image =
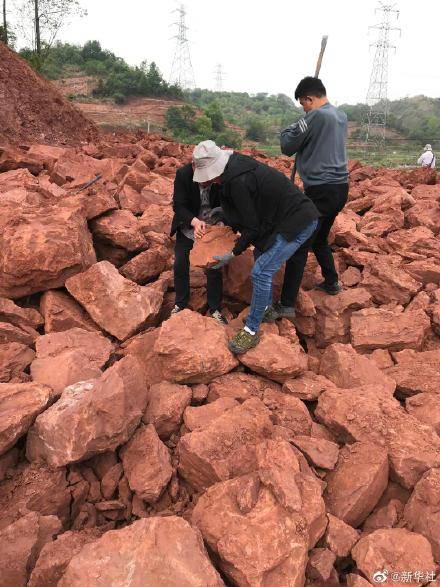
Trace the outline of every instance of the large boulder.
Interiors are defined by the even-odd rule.
[[[146,247],[146,239],[140,227],[139,222],[132,212],[125,210],[115,210],[106,215],[94,220],[91,224],[91,229],[94,237],[115,246],[124,248],[129,251],[136,251]]]
[[[440,414],[439,393],[418,393],[417,395],[407,398],[405,402],[405,406],[408,413],[417,418],[420,422],[431,426],[437,433],[440,437]]]
[[[50,466],[59,467],[69,463],[85,460],[97,454],[112,450],[125,443],[132,435],[140,421],[147,403],[147,391],[142,372],[136,360],[128,356],[111,367],[98,379],[82,382],[66,388],[58,401],[50,408],[41,414],[28,434],[27,447],[28,460],[46,461]]]
[[[155,503],[160,497],[163,491],[170,481],[173,472],[170,454],[166,446],[161,442],[153,425],[139,427],[126,445],[122,448],[120,453],[125,473],[131,489],[141,499],[149,503]]]
[[[56,516],[41,516],[35,512],[28,514],[4,529],[0,530],[0,583],[5,587],[26,587],[32,570],[44,545],[52,540],[61,530],[61,524]]]
[[[47,334],[38,338],[36,344],[36,357],[31,366],[31,374],[34,381],[50,386],[58,395],[68,386],[78,382],[99,377],[102,373],[102,369],[108,360],[113,349],[112,343],[100,333],[74,328],[69,330]]]
[[[209,384],[208,403],[221,398],[232,398],[242,403],[244,401],[252,397],[256,397],[262,399],[266,389],[280,390],[279,384],[264,378],[252,374],[235,371],[234,372],[223,375],[213,379]]]
[[[40,301],[40,310],[44,318],[44,325],[45,333],[58,332],[69,330],[73,328],[78,328],[90,331],[97,331],[99,328],[79,304],[69,295],[62,291],[56,290],[50,290],[43,294]]]
[[[164,246],[154,246],[140,253],[123,265],[120,269],[120,273],[125,277],[139,284],[144,284],[159,276],[166,268],[168,263],[169,257],[168,249]]]
[[[339,459],[334,471],[330,472],[326,477],[327,487],[324,495],[328,511],[349,525],[357,527],[367,518],[377,504],[388,484],[388,458],[387,451],[377,445],[365,442],[345,446],[340,452]]]
[[[428,469],[440,466],[440,439],[433,429],[407,413],[396,400],[383,392],[374,385],[352,390],[335,389],[324,392],[319,398],[315,414],[318,420],[326,426],[343,442],[373,442],[388,449],[391,478],[407,488],[412,488]]]
[[[408,304],[413,296],[422,288],[422,284],[411,277],[404,269],[400,268],[394,264],[385,255],[378,257],[377,262],[364,271],[362,277],[362,286],[368,290],[372,296],[374,302],[380,304],[385,304],[395,302],[404,305]]]
[[[248,473],[256,469],[256,445],[265,438],[269,438],[272,432],[272,423],[270,419],[270,413],[260,400],[252,398],[222,414],[203,429],[194,431],[181,437],[178,445],[179,461],[179,472],[193,488],[199,491],[203,490],[217,482]]]
[[[99,540],[85,546],[70,562],[64,575],[58,584],[59,587],[92,587],[125,585],[133,587],[140,585],[160,587],[224,587],[224,583],[210,562],[199,532],[193,529],[184,519],[174,517],[156,517],[140,520],[124,528],[105,533]]]
[[[30,348],[23,344],[14,342],[4,344],[0,344],[0,383],[7,383],[12,381],[17,382],[21,380],[25,381],[26,377],[24,371],[31,363],[35,357],[35,352]]]
[[[257,346],[246,353],[238,357],[241,363],[253,371],[268,378],[278,382],[283,383],[290,379],[295,377],[307,370],[308,364],[307,355],[297,340],[294,345],[288,338],[270,333],[263,333],[260,342]]]
[[[120,340],[126,339],[144,326],[149,318],[158,315],[163,299],[163,291],[153,286],[142,287],[124,278],[110,262],[102,261],[92,266],[89,270],[67,280],[66,287],[73,296],[87,311],[96,323],[108,332]]]
[[[427,539],[419,534],[411,532],[403,528],[393,528],[391,529],[381,529],[362,537],[352,550],[352,556],[356,563],[359,570],[374,584],[387,581],[389,577],[394,585],[403,587],[412,581],[414,574],[418,571],[417,583],[423,585],[429,582],[428,573],[435,573],[435,564],[433,559],[431,547]]]
[[[440,468],[434,468],[425,473],[419,482],[417,483],[411,496],[405,507],[404,514],[404,518],[408,529],[423,535],[428,539],[431,544],[434,557],[437,562],[440,562],[440,512],[439,508],[440,498]]]
[[[148,393],[148,401],[147,408],[143,417],[143,421],[148,424],[153,424],[160,438],[166,440],[179,430],[182,423],[184,411],[190,403],[192,398],[191,388],[188,386],[175,384],[166,381],[150,386]]]
[[[429,318],[423,310],[417,310],[410,312],[404,312],[397,310],[390,310],[379,308],[368,308],[351,314],[351,339],[353,347],[358,350],[363,351],[385,348],[396,351],[406,348],[420,350],[427,332],[430,326]]]
[[[68,278],[87,269],[96,261],[91,235],[87,227],[86,219],[82,211],[76,207],[66,205],[49,208],[23,208],[13,213],[6,212],[0,235],[0,296],[19,298],[33,293],[63,286]]]
[[[227,335],[225,329],[211,318],[202,316],[189,310],[184,310],[163,323],[154,347],[161,363],[164,379],[180,383],[207,383],[214,378],[227,373],[237,366],[238,362],[227,346]]]
[[[15,444],[18,439],[26,433],[33,423],[38,415],[46,409],[53,397],[53,392],[48,386],[37,383],[18,383],[16,384],[0,383],[0,455],[4,454]]]

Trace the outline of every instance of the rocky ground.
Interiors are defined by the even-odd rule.
[[[193,255],[191,308],[173,317],[172,242],[169,237],[173,179],[177,167],[190,159],[191,147],[140,134],[108,137],[74,148],[30,143],[0,148],[0,586],[11,587],[92,586],[211,587],[225,585],[242,587],[367,586],[384,577],[396,585],[434,581],[440,561],[440,246],[440,187],[436,173],[366,168],[352,161],[350,201],[336,222],[332,237],[344,291],[334,298],[312,289],[319,276],[315,259],[310,257],[294,323],[284,320],[264,327],[261,345],[237,359],[227,349],[227,338],[240,326],[250,300],[251,251],[235,259],[227,270],[225,311],[231,323],[226,330],[206,315],[204,260],[222,247],[228,235],[212,234]],[[270,159],[256,156],[288,174],[291,162],[284,158]],[[99,173],[103,178],[89,188],[80,189]]]

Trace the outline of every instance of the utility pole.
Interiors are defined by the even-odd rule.
[[[176,36],[175,34],[176,43],[176,47],[171,70],[170,79],[170,84],[175,84],[184,89],[191,89],[195,88],[195,81],[193,68],[192,66],[187,35],[188,28],[186,25],[186,11],[183,3],[176,11],[179,15],[179,21],[173,24],[179,28]]]
[[[369,86],[366,98],[366,111],[363,122],[363,134],[365,138],[365,148],[373,147],[384,148],[385,144],[388,113],[389,106],[388,93],[389,51],[396,48],[390,41],[392,33],[401,29],[392,26],[394,19],[398,19],[399,11],[395,5],[380,1],[376,11],[382,13],[382,21],[378,24],[369,28],[378,30],[378,38],[371,46],[375,47],[375,51]]]
[[[222,91],[223,87],[223,81],[224,75],[222,70],[222,66],[219,62],[219,64],[217,64],[214,71],[215,91],[220,92]]]

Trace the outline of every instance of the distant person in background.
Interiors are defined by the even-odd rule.
[[[417,164],[424,168],[435,168],[436,164],[436,158],[433,152],[430,144],[425,144],[424,151],[419,158]]]
[[[312,249],[319,263],[324,281],[314,286],[330,295],[337,295],[342,289],[335,266],[332,251],[328,241],[328,236],[336,217],[346,204],[348,197],[349,184],[348,163],[346,149],[347,127],[347,117],[345,113],[329,103],[325,87],[320,79],[306,76],[298,85],[295,92],[295,99],[299,101],[305,112],[305,116],[281,132],[280,143],[282,153],[289,156],[296,154],[294,170],[297,169],[304,185],[305,194],[312,200],[321,215],[319,227],[311,241],[306,243],[287,261],[281,301],[282,306],[294,306],[302,279],[309,249]]]

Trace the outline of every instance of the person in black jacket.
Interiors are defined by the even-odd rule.
[[[177,170],[174,185],[173,203],[174,215],[171,230],[171,236],[176,235],[174,269],[175,305],[171,313],[174,314],[186,308],[188,304],[190,293],[190,252],[194,243],[194,238],[200,238],[204,233],[207,224],[216,224],[220,203],[218,185],[202,186],[193,180],[193,165],[190,163]],[[221,305],[223,293],[223,287],[222,272],[211,268],[206,271],[207,279],[207,298],[210,315],[218,322],[223,325],[228,323],[221,312]]]
[[[232,251],[221,256],[213,256],[217,263],[212,267],[220,269],[253,244],[255,248],[255,262],[252,271],[253,293],[250,310],[245,327],[230,340],[229,347],[234,353],[242,354],[259,343],[259,329],[265,313],[272,303],[272,280],[274,275],[305,241],[310,239],[317,227],[319,214],[313,203],[280,172],[249,157],[236,153],[231,154],[226,158],[223,151],[211,141],[204,141],[195,148],[193,155],[194,167],[194,179],[204,186],[221,183],[220,203],[228,224],[240,234]]]

